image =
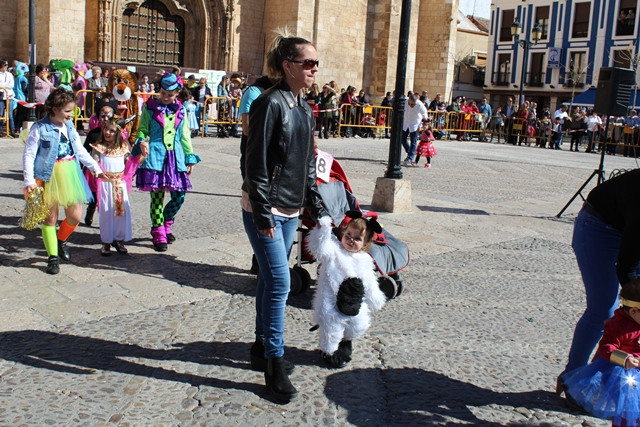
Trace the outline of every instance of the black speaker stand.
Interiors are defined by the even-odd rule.
[[[556,216],[559,219],[564,212],[579,195],[584,202],[586,200],[582,193],[583,190],[596,175],[598,177],[597,184],[598,185],[605,181],[604,159],[607,148],[608,142],[609,115],[607,117],[604,135],[604,144],[601,151],[600,160],[599,164],[598,169],[595,169],[587,179],[567,203],[562,209]]]

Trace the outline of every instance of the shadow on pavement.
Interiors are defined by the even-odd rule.
[[[248,359],[251,343],[235,342],[198,342],[173,344],[172,348],[164,349],[145,348],[135,344],[123,343],[101,339],[46,331],[25,330],[0,333],[0,358],[29,366],[58,372],[82,375],[90,375],[100,371],[109,371],[189,384],[193,386],[206,386],[224,389],[234,389],[248,391],[265,398],[266,390],[262,384],[233,381],[203,376],[145,364],[146,359],[158,361],[180,361],[208,365],[223,366],[239,369],[251,369]],[[305,364],[317,364],[316,352],[290,348],[286,349],[288,357],[298,365]]]
[[[8,170],[10,171],[0,172],[0,179],[9,179],[17,181],[22,182],[24,178],[22,170]],[[21,186],[18,190],[17,194],[22,197],[22,188]]]
[[[416,206],[422,211],[434,212],[443,213],[457,214],[472,215],[490,215],[489,213],[483,210],[474,209],[452,208],[441,207],[429,206]]]
[[[497,425],[477,417],[470,408],[495,405],[529,409],[532,413],[536,410],[570,412],[556,395],[549,391],[538,390],[523,392],[497,392],[448,377],[439,373],[413,368],[402,369],[358,369],[336,373],[327,377],[325,393],[330,400],[348,411],[347,422],[357,426],[388,425],[469,425],[480,426]],[[533,417],[527,421],[509,423],[500,425],[516,426],[533,425],[541,426],[541,420]],[[371,407],[381,408],[381,413],[372,413]],[[390,419],[381,419],[385,412]]]
[[[72,256],[71,264],[84,268],[111,271],[121,271],[145,277],[160,277],[183,286],[223,291],[232,294],[242,294],[255,297],[256,277],[247,270],[227,265],[214,265],[203,262],[189,262],[169,253],[131,253],[123,256],[113,252],[110,257],[100,256],[98,228],[90,228],[79,226],[68,241]],[[23,238],[3,239],[5,250],[0,256],[0,265],[35,269],[44,273],[47,257],[41,238],[41,229],[27,231],[17,226],[19,217],[1,217],[2,235],[19,235]],[[304,293],[289,296],[288,305],[303,309],[310,309],[314,290],[309,290]],[[149,246],[149,238],[135,238],[125,244],[129,246]],[[61,263],[61,273],[64,274],[66,262]]]

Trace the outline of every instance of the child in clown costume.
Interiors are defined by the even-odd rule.
[[[562,383],[568,403],[574,406],[579,406],[596,417],[613,420],[613,426],[640,426],[640,279],[636,279],[623,286],[620,292],[622,306],[614,312],[614,316],[604,323],[604,333],[593,361],[589,364],[562,375]]]
[[[144,158],[140,165],[136,174],[136,188],[151,193],[150,213],[152,226],[151,231],[154,249],[160,252],[167,251],[167,244],[176,240],[171,229],[176,215],[184,202],[186,192],[192,189],[189,177],[195,164],[200,162],[200,157],[193,152],[188,121],[184,107],[176,98],[183,85],[179,76],[165,72],[160,83],[160,96],[149,99],[142,112],[137,133],[137,138],[132,151],[132,157],[141,153]],[[168,190],[172,198],[164,207],[164,194]]]
[[[381,228],[375,219],[364,219],[359,211],[350,211],[346,213],[348,222],[340,240],[333,235],[331,224],[331,218],[327,216],[320,218],[316,227],[310,231],[307,242],[308,251],[319,261],[317,288],[313,301],[313,318],[319,328],[319,346],[323,353],[323,359],[330,367],[337,368],[345,366],[351,359],[352,347],[352,340],[361,337],[367,330],[371,322],[370,313],[382,308],[387,299],[379,287],[371,256],[366,252],[370,246],[375,232],[381,232]]]

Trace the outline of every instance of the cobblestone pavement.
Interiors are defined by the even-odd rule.
[[[248,352],[253,339],[254,277],[248,273],[251,253],[240,219],[238,139],[195,139],[194,147],[204,160],[193,173],[194,192],[190,192],[173,228],[178,240],[162,255],[153,251],[149,237],[148,194],[133,192],[134,237],[127,256],[101,257],[98,228],[79,227],[70,240],[72,263],[61,265],[61,273],[53,277],[44,273],[46,256],[38,231],[19,230],[17,223],[22,211],[21,141],[0,139],[1,266],[0,271],[0,426],[104,426],[349,425],[363,426],[410,425],[604,426],[610,423],[571,412],[553,393],[556,377],[563,367],[573,327],[583,309],[584,292],[570,245],[572,222],[582,201],[578,198],[560,219],[554,217],[598,165],[598,155],[471,142],[435,142],[439,153],[431,168],[404,168],[404,177],[412,182],[412,213],[381,213],[381,223],[411,248],[411,263],[403,273],[405,292],[376,314],[367,335],[354,343],[354,361],[341,370],[329,370],[322,365],[315,332],[309,332],[311,292],[291,297],[286,312],[286,354],[297,366],[292,378],[301,396],[289,405],[277,405],[267,396],[262,375],[249,369]],[[321,148],[334,154],[348,173],[354,191],[365,209],[372,198],[376,178],[384,174],[389,140],[319,140]],[[634,158],[606,157],[606,170],[637,167]],[[316,266],[307,265],[312,277]]]

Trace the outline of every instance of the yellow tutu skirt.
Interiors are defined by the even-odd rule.
[[[65,208],[78,203],[86,203],[93,200],[91,192],[82,172],[79,164],[77,160],[75,158],[55,161],[50,181],[45,183],[44,188],[45,188],[44,199],[48,206],[52,206],[57,205]]]

